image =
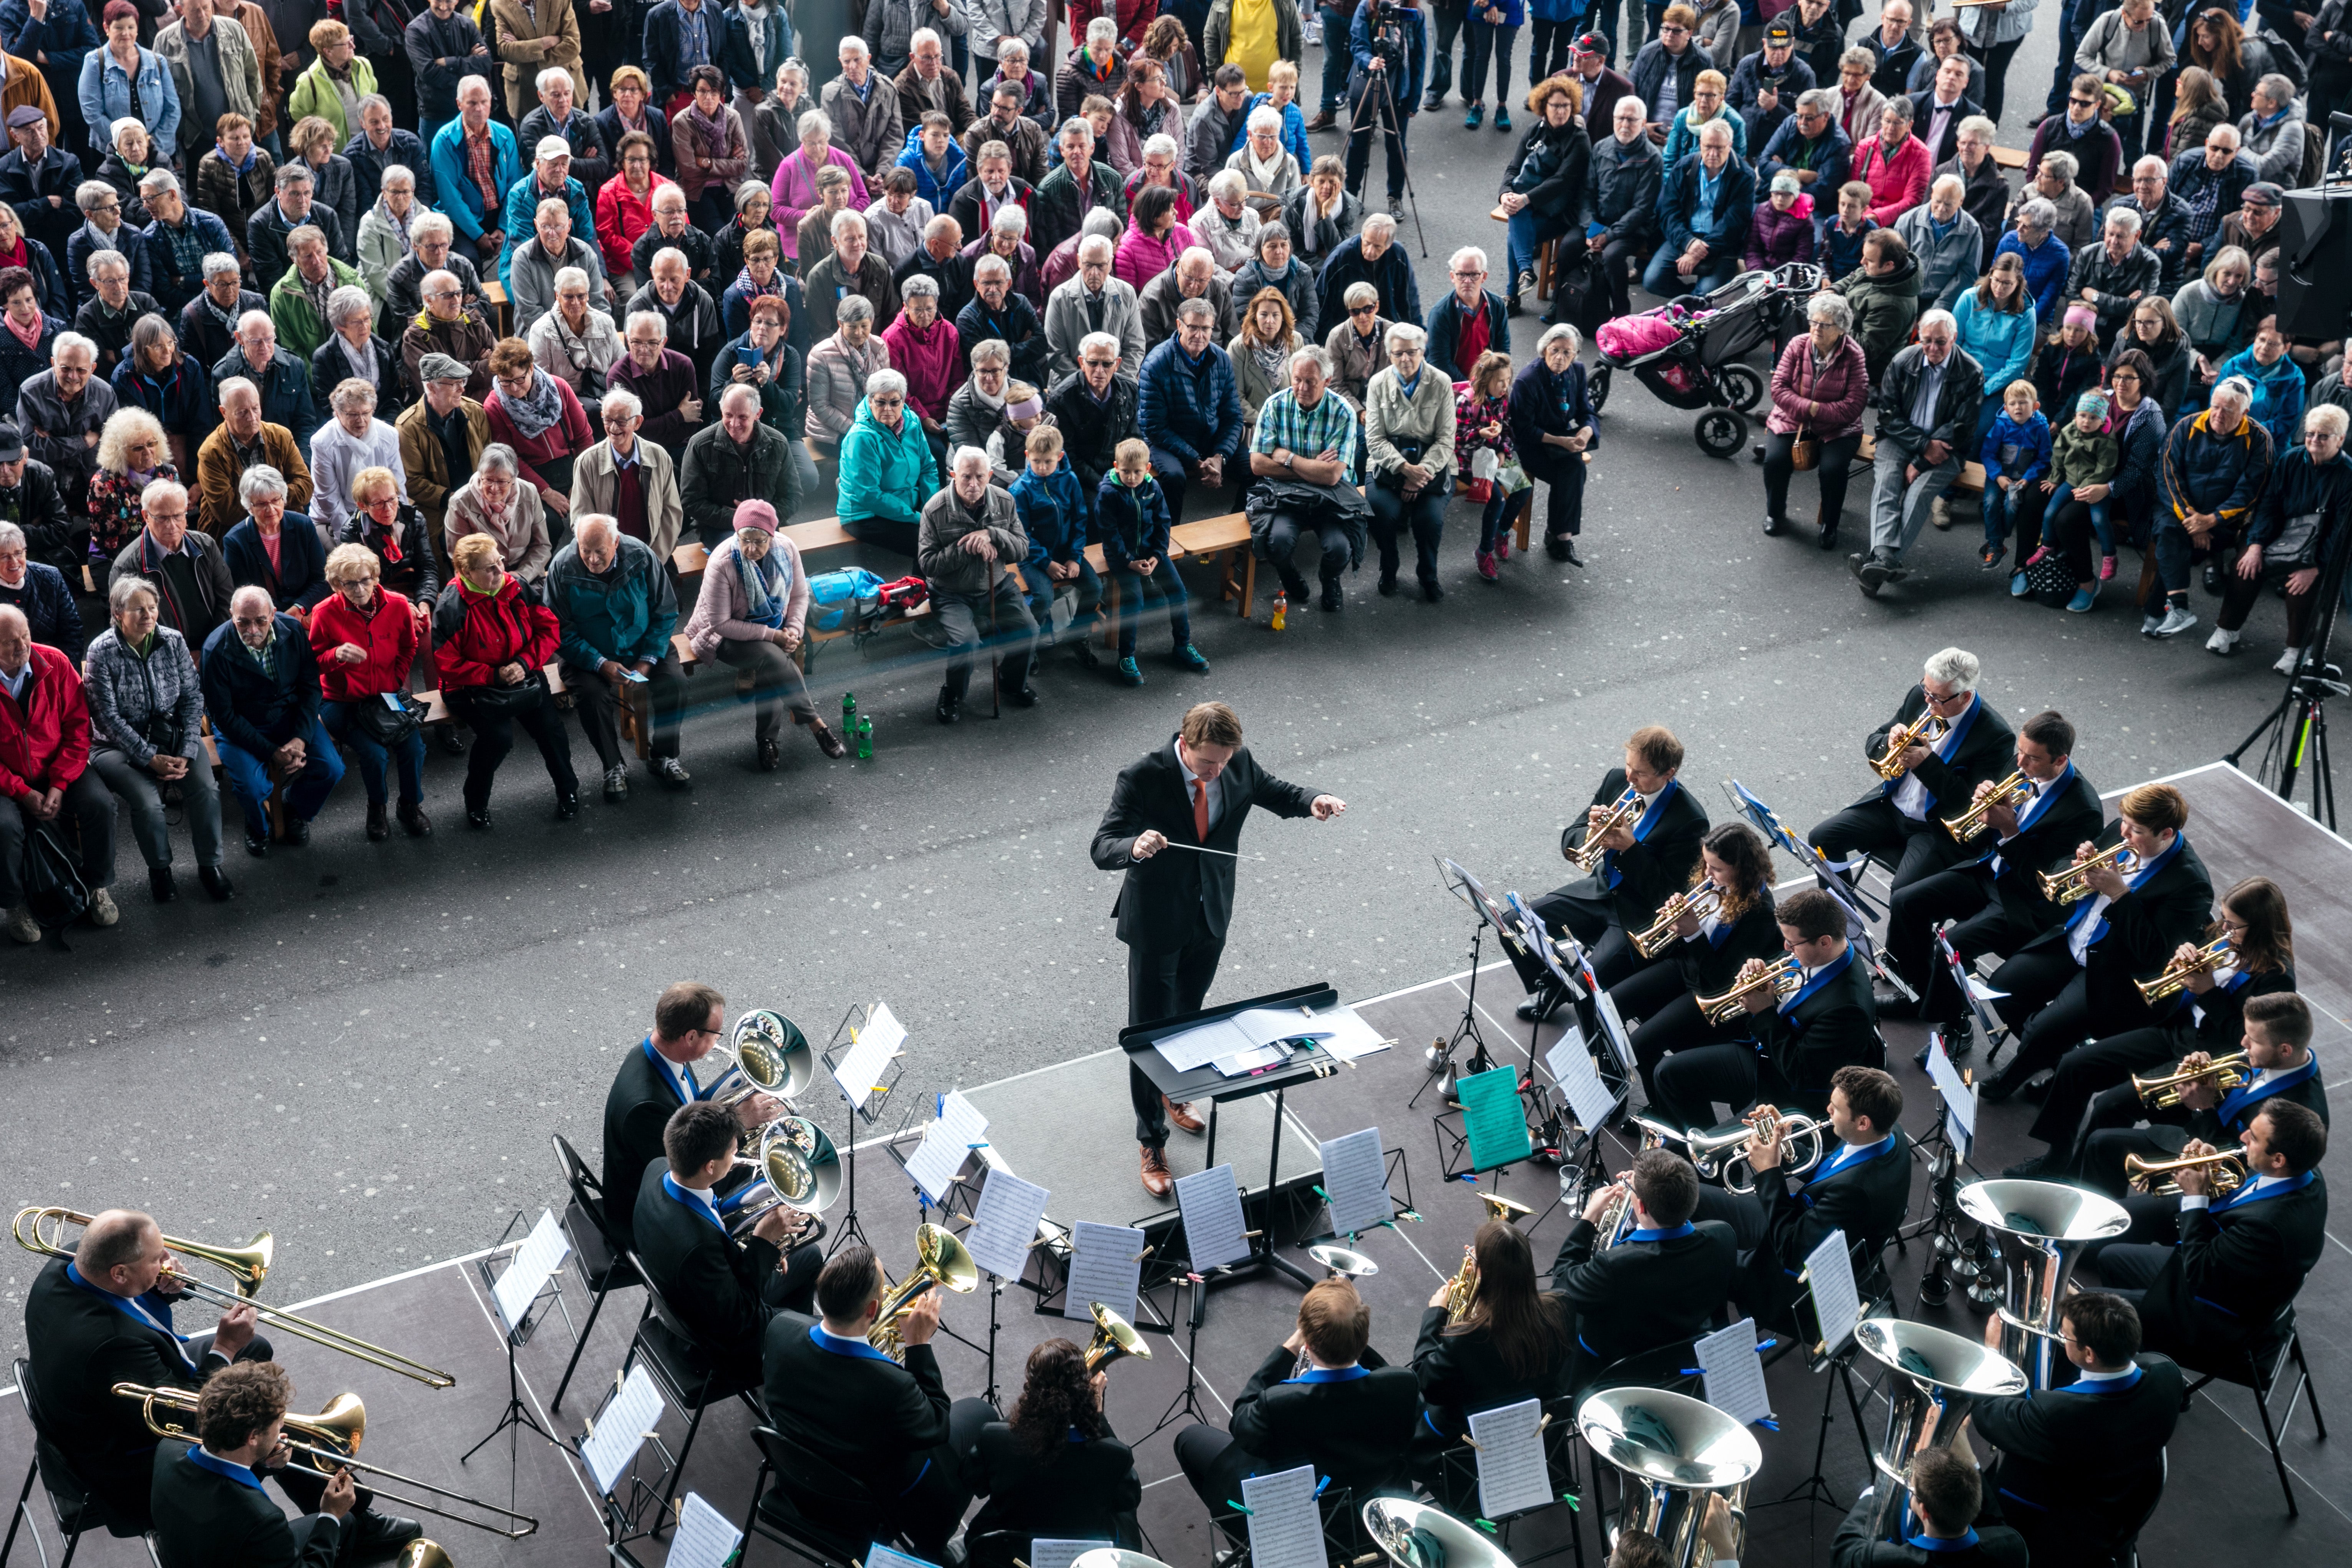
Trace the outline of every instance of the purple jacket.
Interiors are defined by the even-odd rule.
[[[1768,429],[1778,435],[1795,435],[1801,428],[1823,441],[1840,439],[1859,430],[1870,387],[1864,351],[1853,333],[1845,335],[1831,364],[1816,375],[1810,335],[1801,333],[1788,344],[1772,374],[1769,386],[1770,411],[1767,419]]]
[[[1768,270],[1793,262],[1808,262],[1813,259],[1814,230],[1811,219],[1812,201],[1809,194],[1799,193],[1788,213],[1782,213],[1768,200],[1759,203],[1753,212],[1746,265],[1748,270]]]

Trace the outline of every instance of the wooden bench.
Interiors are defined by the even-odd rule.
[[[482,298],[493,308],[495,329],[501,338],[511,335],[512,311],[507,290],[494,274],[482,279]]]
[[[1985,490],[1985,475],[1981,463],[1966,460],[1950,488],[1952,493],[1980,494]],[[1857,452],[1857,461],[1862,464],[1870,464],[1874,458],[1874,435],[1864,434]]]
[[[2023,170],[2028,161],[2029,155],[2028,151],[1997,145],[1991,149],[1991,157],[1998,166],[2005,170]]]

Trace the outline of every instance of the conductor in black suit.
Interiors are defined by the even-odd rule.
[[[2012,735],[2010,726],[1976,691],[1982,665],[1974,653],[1951,646],[1931,656],[1893,719],[1871,733],[1864,747],[1866,758],[1882,758],[1894,730],[1912,725],[1931,711],[1942,726],[1932,741],[1906,747],[1903,771],[1815,826],[1809,836],[1811,846],[1833,862],[1874,853],[1890,862],[1893,892],[1956,862],[1962,852],[1938,820],[1968,809],[1979,781],[2004,778],[2011,770]]]
[[[152,1493],[157,1557],[163,1568],[328,1568],[338,1561],[356,1500],[355,1484],[349,1470],[324,1484],[315,1511],[290,1521],[263,1490],[262,1473],[274,1456],[281,1467],[292,1458],[279,1447],[293,1387],[285,1372],[271,1362],[246,1362],[221,1370],[200,1393],[194,1427],[199,1446],[164,1443],[154,1470]]]
[[[1978,1522],[1983,1503],[1983,1481],[1975,1462],[1948,1448],[1929,1448],[1913,1454],[1904,1474],[1909,1498],[1899,1542],[1874,1539],[1871,1531],[1876,1502],[1875,1487],[1864,1489],[1837,1532],[1832,1546],[1831,1568],[2027,1568],[2030,1551],[2017,1530],[1990,1521]]]
[[[1611,1363],[1702,1334],[1729,1293],[1737,1262],[1731,1230],[1721,1223],[1693,1225],[1701,1189],[1689,1161],[1665,1149],[1647,1149],[1636,1155],[1628,1176],[1593,1192],[1579,1219],[1565,1232],[1551,1279],[1572,1308],[1578,1357],[1571,1385],[1580,1386]],[[1597,1226],[1630,1187],[1635,1226],[1614,1244],[1596,1250]]]
[[[1347,1279],[1329,1279],[1311,1287],[1301,1302],[1295,1332],[1267,1356],[1233,1403],[1230,1436],[1201,1423],[1180,1430],[1173,1446],[1180,1465],[1197,1494],[1232,1541],[1244,1541],[1246,1519],[1226,1504],[1242,1500],[1242,1479],[1309,1465],[1335,1485],[1362,1489],[1391,1484],[1401,1474],[1422,1412],[1418,1381],[1411,1366],[1391,1366],[1369,1345],[1370,1311]],[[1302,1353],[1308,1364],[1297,1370]]]
[[[1560,848],[1564,857],[1595,841],[1607,850],[1592,873],[1533,900],[1530,907],[1553,936],[1571,935],[1587,948],[1600,986],[1611,988],[1633,972],[1638,961],[1626,932],[1648,927],[1666,898],[1689,888],[1708,823],[1705,809],[1676,779],[1685,754],[1678,739],[1664,727],[1648,726],[1635,731],[1625,743],[1623,766],[1607,772],[1583,819],[1562,831]],[[1531,997],[1517,1011],[1530,1020],[1549,1017],[1563,997],[1538,957],[1510,954]],[[1638,797],[1633,820],[1599,831],[1629,790]]]
[[[696,1069],[725,1038],[725,998],[716,988],[699,982],[681,981],[668,986],[658,998],[652,1030],[625,1055],[608,1093],[604,1122],[604,1186],[606,1226],[622,1249],[632,1249],[635,1200],[648,1167],[665,1160],[664,1132],[673,1113],[687,1102],[710,1097],[722,1074],[707,1067],[698,1075]],[[756,1092],[731,1107],[740,1128],[760,1127],[785,1112],[782,1102]],[[743,1178],[731,1172],[719,1190],[730,1191]]]
[[[1193,706],[1170,743],[1123,768],[1091,847],[1097,867],[1126,873],[1114,910],[1118,937],[1129,946],[1129,1025],[1139,1025],[1199,1010],[1215,976],[1232,914],[1239,831],[1252,806],[1286,817],[1328,821],[1345,810],[1344,801],[1278,779],[1260,767],[1244,745],[1241,721],[1228,706],[1213,702]],[[1155,1197],[1166,1198],[1173,1185],[1163,1154],[1170,1121],[1194,1134],[1204,1125],[1185,1104],[1168,1103],[1139,1067],[1130,1061],[1130,1087],[1144,1187]]]

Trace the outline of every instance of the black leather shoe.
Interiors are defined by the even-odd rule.
[[[230,881],[218,866],[205,866],[199,869],[200,881],[212,898],[217,902],[226,902],[234,896],[234,889]]]
[[[568,821],[576,820],[580,811],[580,801],[576,789],[559,792],[556,806],[556,816],[558,821]]]
[[[2004,1070],[1979,1085],[1981,1101],[1990,1103],[2002,1103],[2016,1096],[2024,1084],[2026,1074],[2016,1071],[2013,1065],[2011,1069]]]
[[[246,837],[246,845],[248,854],[256,858],[267,858],[271,848],[267,836],[257,836],[248,831]]]
[[[430,822],[420,804],[404,801],[395,810],[404,831],[410,836],[415,838],[429,836],[432,831]]]
[[[1762,525],[1762,532],[1769,537],[1780,537],[1788,531],[1789,525],[1784,518],[1775,516],[1768,515]]]
[[[367,807],[365,831],[367,839],[372,841],[381,841],[389,838],[390,830],[386,805],[381,802],[373,802]]]
[[[1381,596],[1392,596],[1398,591],[1397,577],[1392,573],[1382,573],[1378,580],[1377,590]]]
[[[1005,700],[1021,708],[1029,708],[1036,706],[1040,700],[1040,695],[1032,684],[1024,680],[1017,688],[1007,688],[1003,694]]]
[[[1832,524],[1821,528],[1818,538],[1819,548],[1824,551],[1834,550],[1838,544],[1839,532],[1837,525]]]
[[[960,720],[963,697],[944,685],[940,690],[935,706],[935,716],[942,725],[953,725]]]
[[[2017,1180],[2053,1180],[2063,1175],[2063,1168],[2055,1165],[2045,1153],[2032,1157],[2002,1169],[2001,1176],[2003,1179]]]
[[[423,1526],[415,1520],[379,1514],[371,1511],[352,1514],[344,1523],[351,1538],[346,1551],[357,1557],[386,1556],[423,1536]]]
[[[177,895],[175,880],[170,866],[150,868],[151,893],[154,903],[161,904],[172,902]]]
[[[1422,580],[1421,587],[1425,602],[1433,603],[1441,601],[1445,597],[1445,591],[1442,584],[1436,580],[1429,579]]]
[[[781,767],[781,745],[777,738],[771,737],[757,741],[755,747],[756,765],[760,771],[776,771]]]
[[[488,806],[480,808],[468,808],[466,812],[466,819],[469,826],[475,829],[486,831],[492,827],[492,817]]]
[[[297,846],[307,846],[310,837],[310,824],[308,820],[289,817],[286,824],[285,841]]]
[[[466,735],[462,727],[453,723],[440,727],[439,734],[439,744],[445,754],[454,757],[462,757],[467,754],[467,745]]]
[[[1323,587],[1320,601],[1320,608],[1326,612],[1338,612],[1343,608],[1343,593],[1339,582],[1335,579],[1327,580]]]
[[[1525,1021],[1540,1022],[1549,1019],[1565,998],[1564,993],[1546,986],[1517,1008],[1517,1016]]]
[[[1087,636],[1080,634],[1075,636],[1064,645],[1074,663],[1083,669],[1093,670],[1099,668],[1100,660]]]

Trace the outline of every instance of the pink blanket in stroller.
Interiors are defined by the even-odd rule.
[[[1601,353],[1613,359],[1626,360],[1654,352],[1674,343],[1681,335],[1681,327],[1664,309],[1614,319],[1602,324],[1596,332],[1596,343]]]

